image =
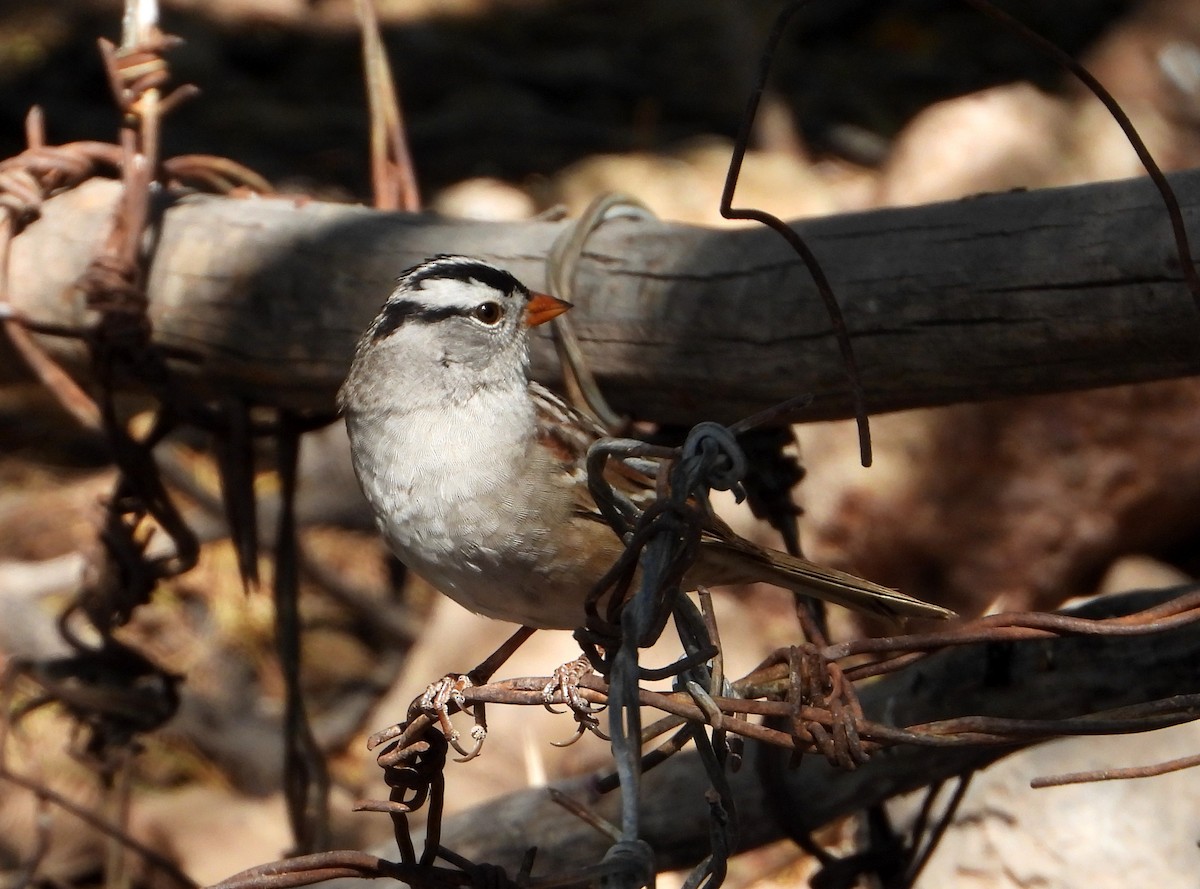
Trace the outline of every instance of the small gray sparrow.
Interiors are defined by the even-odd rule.
[[[569,303],[526,288],[509,273],[467,256],[438,256],[405,272],[360,341],[339,398],[349,433],[354,470],[384,536],[402,563],[470,611],[536,628],[573,628],[584,624],[588,592],[619,556],[624,545],[600,515],[587,486],[585,460],[588,447],[606,431],[529,378],[529,330],[568,310]],[[685,576],[685,587],[765,581],[851,608],[890,617],[949,617],[952,612],[866,580],[750,543],[712,516],[704,529],[697,561]],[[613,481],[628,486],[633,483],[623,474]],[[654,496],[647,485],[642,502]]]

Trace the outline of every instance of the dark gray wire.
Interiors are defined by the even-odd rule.
[[[690,431],[671,471],[670,508],[658,514],[650,526],[651,536],[641,554],[642,581],[635,595],[627,602],[621,615],[621,638],[609,676],[609,726],[614,762],[621,788],[620,821],[621,838],[605,858],[621,864],[602,881],[610,889],[639,889],[653,879],[653,858],[645,859],[646,845],[640,838],[641,717],[639,703],[639,647],[651,645],[660,628],[659,603],[673,593],[672,609],[687,658],[711,649],[708,633],[696,605],[675,590],[662,590],[687,539],[686,504],[693,497],[706,501],[710,489],[737,490],[748,463],[732,432],[719,424],[704,422]],[[691,732],[715,792],[710,800],[713,852],[689,879],[689,889],[715,889],[723,881],[729,850],[734,847],[733,798],[724,773],[723,762],[701,725]],[[628,513],[604,479],[602,469],[608,457],[633,453],[646,454],[645,447],[634,442],[609,440],[596,443],[588,455],[589,482],[599,501],[606,501],[619,527],[628,528]],[[713,676],[702,662],[681,673],[680,682],[694,682],[711,694],[722,690],[711,688]]]

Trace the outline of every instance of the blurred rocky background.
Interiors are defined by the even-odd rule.
[[[1185,381],[896,414],[873,420],[876,467],[861,469],[852,425],[818,424],[797,429],[807,477],[797,490],[807,554],[973,615],[992,609],[1054,608],[1075,596],[1170,583],[1200,570],[1200,385]],[[616,188],[639,197],[664,219],[713,225],[735,129],[777,4],[750,0],[377,0],[423,198],[437,212],[486,219],[522,218],[559,206],[578,213],[595,194]],[[739,202],[791,218],[1141,175],[1135,156],[1098,102],[1030,47],[954,0],[830,0],[805,5],[781,49],[738,192]],[[279,673],[271,652],[271,601],[266,591],[243,592],[217,511],[215,474],[200,440],[180,438],[163,454],[164,468],[206,543],[200,567],[169,585],[138,616],[126,638],[185,679],[182,712],[140,756],[129,830],[205,883],[283,854],[289,842],[280,794]],[[400,588],[357,498],[336,427],[311,437],[303,454],[305,678],[320,741],[334,764],[337,844],[360,848],[388,837],[384,816],[348,813],[352,798],[386,795],[363,748],[365,735],[402,718],[409,701],[433,678],[473,666],[507,629],[465,614],[412,580]],[[172,0],[163,3],[163,27],[186,41],[170,56],[177,82],[196,82],[204,92],[166,120],[164,152],[222,154],[255,168],[282,189],[328,200],[369,201],[366,110],[357,27],[351,0]],[[1027,886],[1185,885],[1195,872],[1200,821],[1164,806],[1200,791],[1186,775],[1131,786],[1029,791],[1031,775],[1170,758],[1196,742],[1188,727],[1126,743],[1064,742],[997,767],[975,787],[922,885]],[[104,443],[80,431],[29,383],[0,388],[0,657],[8,662],[64,652],[53,619],[77,580],[113,475]],[[1200,0],[1011,0],[1002,6],[1084,62],[1119,100],[1165,169],[1193,167],[1200,156]],[[51,142],[114,138],[116,121],[95,39],[119,36],[120,4],[111,0],[6,0],[0,7],[0,157],[19,153],[27,108],[42,105]],[[540,712],[492,713],[492,737],[482,759],[450,770],[453,808],[602,762],[607,750],[594,738],[562,751],[546,742],[570,736],[570,724]],[[20,791],[0,784],[0,866],[7,886],[45,843],[36,878],[44,884],[89,885],[101,867],[103,838]],[[9,740],[9,762],[86,805],[102,796],[94,776],[72,756],[69,723],[49,708],[27,718]],[[723,640],[733,675],[797,636],[787,597],[765,589],[718,597]],[[737,861],[731,885],[796,885],[812,866],[788,844]],[[541,634],[508,675],[544,675],[573,655],[567,634]],[[743,532],[772,543],[772,533],[731,509],[727,515]],[[277,480],[265,470],[258,484],[268,503]],[[821,839],[846,840],[849,827]]]

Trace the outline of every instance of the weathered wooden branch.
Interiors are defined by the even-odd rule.
[[[834,217],[797,224],[828,272],[847,319],[873,411],[1168,378],[1200,373],[1200,317],[1181,281],[1166,214],[1148,181],[1134,181],[986,196],[945,204]],[[170,351],[175,368],[203,392],[241,395],[256,402],[328,410],[356,340],[402,269],[438,252],[468,252],[504,265],[533,287],[544,287],[543,258],[567,222],[473,223],[288,199],[227,199],[195,196],[166,208],[154,247],[148,289],[156,341]],[[638,416],[676,423],[741,417],[802,392],[814,393],[812,419],[849,415],[848,387],[828,320],[802,264],[774,234],[763,229],[715,230],[665,223],[614,219],[592,237],[577,276],[575,321],[590,363],[616,407]],[[112,182],[94,182],[48,202],[42,218],[17,239],[12,260],[12,300],[20,311],[39,322],[84,326],[89,320],[72,286],[102,235],[118,189]],[[1172,176],[1195,240],[1200,243],[1200,171]],[[46,346],[76,372],[86,374],[79,345],[63,338],[42,338]],[[535,370],[544,379],[556,374],[552,349],[540,339]]]
[[[945,651],[911,668],[859,688],[867,718],[903,727],[970,714],[1036,720],[1057,720],[1200,692],[1200,648],[1196,646],[1197,628],[1194,624],[1163,632],[1125,637],[1082,637],[979,644]],[[744,768],[729,776],[738,809],[738,852],[807,832],[871,805],[984,766],[1029,744],[1033,740],[1008,746],[940,747],[901,746],[878,754],[852,773],[834,768],[817,755],[806,756],[797,769],[787,769],[785,752],[749,744]],[[515,869],[527,847],[539,846],[535,876],[568,871],[599,861],[611,842],[554,803],[544,787],[510,795],[446,820],[441,843],[470,858]],[[660,869],[690,867],[708,853],[707,780],[696,755],[680,754],[644,776],[642,786],[643,836],[657,852]],[[618,793],[597,796],[590,775],[557,783],[557,788],[617,824]],[[1086,613],[1128,613],[1195,588],[1133,593],[1088,604]],[[469,780],[449,766],[448,793],[453,794],[456,780]]]

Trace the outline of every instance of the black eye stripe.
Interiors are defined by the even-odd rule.
[[[426,282],[434,280],[456,280],[466,283],[475,282],[485,285],[504,297],[521,296],[528,298],[529,290],[508,272],[466,257],[442,255],[405,271],[399,279],[399,290],[411,293],[423,290]],[[387,337],[409,322],[430,323],[456,316],[471,316],[479,305],[468,307],[430,307],[418,300],[392,299],[385,304],[370,334],[372,340],[379,340]]]
[[[404,325],[410,323],[435,323],[451,317],[474,317],[479,306],[465,307],[446,307],[432,308],[414,300],[397,300],[388,302],[383,308],[371,333],[371,340],[379,340],[387,337]]]

